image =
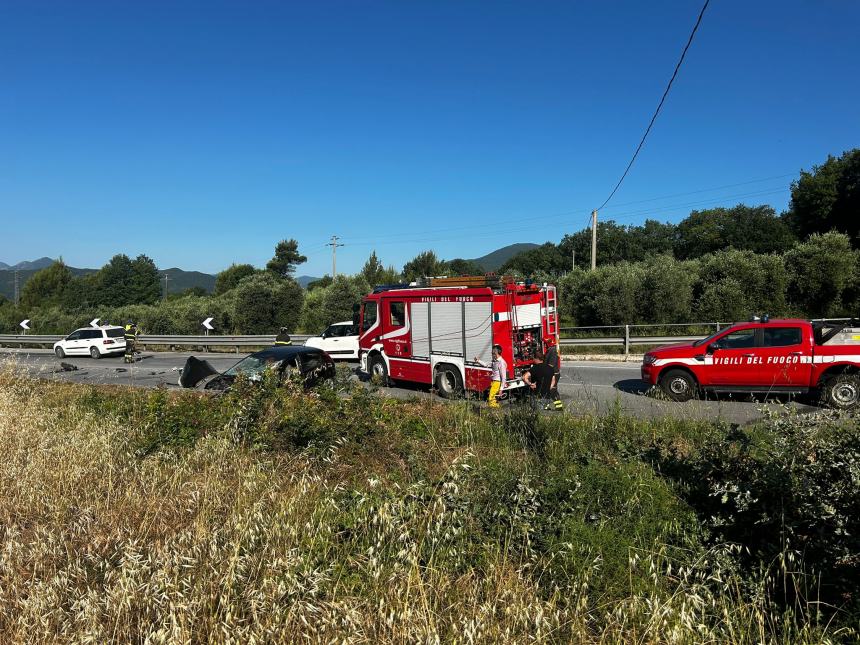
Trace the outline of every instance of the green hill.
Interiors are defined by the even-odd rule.
[[[162,285],[165,273],[168,277],[167,281],[169,293],[179,293],[193,287],[201,287],[210,293],[214,291],[215,281],[215,275],[194,271],[185,271],[178,268],[158,270],[162,277]],[[14,292],[15,270],[3,269],[0,272],[0,295],[10,300],[14,299]],[[22,269],[18,271],[19,281],[19,287],[22,291],[25,284],[38,269]],[[69,267],[70,271],[77,276],[95,273],[95,269]]]
[[[497,271],[503,264],[516,255],[522,252],[538,247],[540,245],[533,243],[516,243],[498,249],[478,258],[471,260],[480,265],[485,271],[492,272]]]

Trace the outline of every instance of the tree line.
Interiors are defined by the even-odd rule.
[[[591,234],[588,228],[512,257],[499,272],[558,285],[563,318],[566,324],[589,325],[740,320],[754,312],[811,317],[860,314],[860,149],[854,149],[801,173],[792,185],[789,209],[779,215],[768,205],[697,210],[677,224],[646,220],[643,225],[627,226],[608,221],[599,223],[598,270],[583,270],[590,261]],[[133,318],[149,333],[199,334],[201,320],[212,315],[220,333],[268,334],[281,327],[316,334],[331,323],[351,319],[353,306],[375,285],[408,282],[422,276],[483,274],[482,266],[461,258],[445,260],[429,249],[418,254],[400,269],[382,264],[375,251],[356,275],[325,276],[302,289],[294,278],[295,267],[306,261],[293,238],[277,243],[273,257],[262,270],[248,264],[234,264],[217,275],[214,295],[198,289],[164,297],[155,263],[144,254],[134,259],[119,254],[93,275],[74,276],[61,260],[36,274],[24,285],[19,308],[0,298],[0,328],[11,331],[26,316],[44,333],[63,333],[96,317],[117,324]]]

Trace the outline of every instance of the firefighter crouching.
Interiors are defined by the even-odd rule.
[[[128,320],[124,328],[125,351],[124,358],[124,363],[133,363],[136,346],[137,337],[139,333],[137,326],[133,321]]]
[[[540,351],[535,357],[535,363],[524,373],[523,378],[530,390],[541,402],[545,410],[563,410],[563,405],[557,387],[557,375],[554,368]]]
[[[287,332],[287,327],[280,327],[280,333],[276,337],[275,342],[275,346],[288,346],[292,345],[291,337]]]

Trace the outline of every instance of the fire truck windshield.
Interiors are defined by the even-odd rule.
[[[362,332],[366,331],[377,321],[377,302],[373,301],[370,301],[363,303],[362,328]]]

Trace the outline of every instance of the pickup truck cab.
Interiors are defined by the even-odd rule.
[[[764,394],[786,393],[793,394],[819,393],[823,401],[836,408],[845,409],[856,407],[860,401],[860,321],[832,321],[812,322],[798,319],[772,320],[765,319],[733,325],[706,338],[694,342],[660,347],[645,354],[641,370],[642,379],[650,385],[659,385],[669,398],[678,401],[687,401],[701,391]]]

